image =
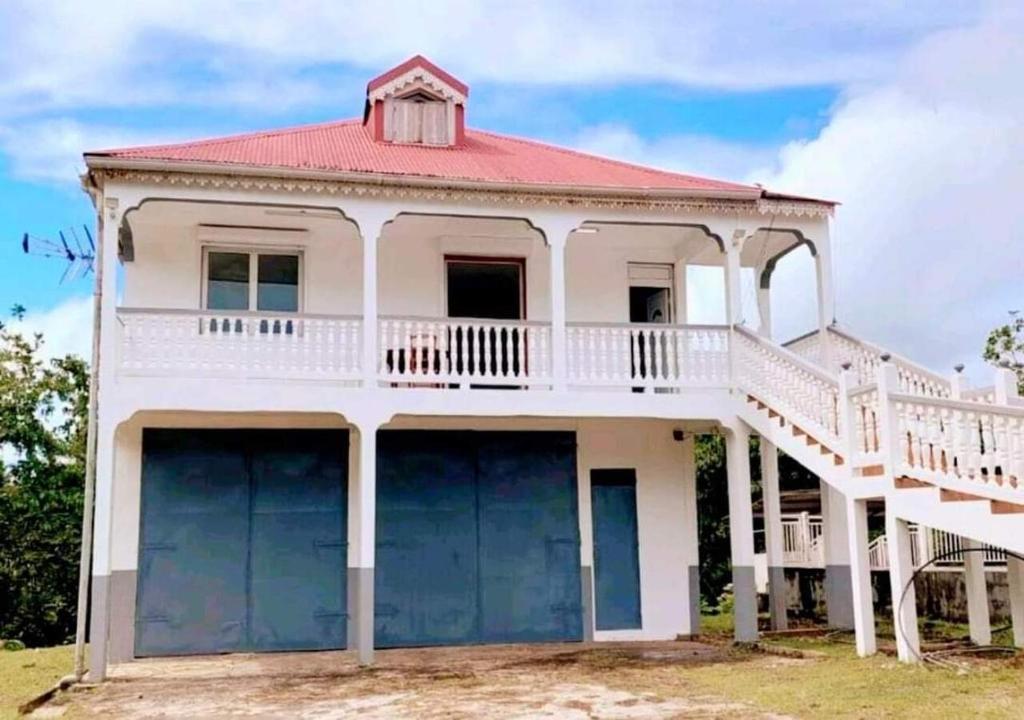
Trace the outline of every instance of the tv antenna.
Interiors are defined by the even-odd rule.
[[[26,232],[22,238],[22,249],[25,254],[43,257],[64,259],[67,264],[60,280],[61,284],[81,278],[93,272],[96,253],[95,243],[87,226],[82,225],[84,240],[73,225],[66,231],[58,231],[58,239],[39,237]]]

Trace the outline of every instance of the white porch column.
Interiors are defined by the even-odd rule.
[[[848,548],[850,560],[852,610],[857,652],[859,656],[864,657],[875,654],[877,650],[876,631],[869,552],[867,501],[844,497],[848,518]]]
[[[854,627],[851,582],[852,584],[849,548],[849,531],[845,496],[833,487],[822,481],[820,485],[823,520],[823,532],[825,563],[825,589],[828,626],[835,628],[849,629]]]
[[[384,227],[395,215],[393,208],[375,207],[360,207],[356,208],[341,208],[357,225],[363,241],[362,250],[362,314],[363,318],[362,337],[362,371],[364,388],[376,387],[378,376],[379,350],[378,273],[378,246]]]
[[[1008,591],[1013,633],[1013,643],[1015,647],[1024,648],[1024,561],[1008,555],[1007,560],[1007,573]]]
[[[723,237],[725,248],[726,324],[737,325],[743,323],[742,290],[740,255],[746,233],[742,230],[736,230],[731,237]]]
[[[828,330],[835,317],[835,304],[831,257],[830,239],[827,234],[823,237],[814,239],[816,276],[817,281],[818,323],[819,337],[821,342],[822,360],[825,367],[833,370],[830,338]]]
[[[90,625],[89,671],[87,677],[90,682],[100,682],[106,679],[110,614],[110,587],[112,535],[114,464],[114,434],[116,429],[114,383],[118,350],[116,317],[117,291],[118,233],[124,216],[117,198],[106,197],[99,212],[104,213],[100,240],[101,290],[102,299],[100,313],[98,385],[97,389],[98,411],[96,434],[96,483],[93,522],[92,573]]]
[[[552,389],[556,391],[565,391],[568,381],[567,374],[566,290],[565,254],[569,236],[580,224],[579,218],[553,217],[544,221],[541,226],[550,251],[551,340],[552,358]]]
[[[694,636],[700,633],[700,579],[699,556],[699,536],[695,450],[695,436],[687,432],[682,442],[682,480],[684,501],[682,519],[686,541],[683,550],[686,564],[688,581],[686,601],[688,621],[687,634]]]
[[[739,425],[726,435],[726,454],[730,527],[730,539],[734,601],[735,642],[754,642],[758,640],[756,587],[754,564],[753,523],[749,455],[749,431],[744,425]]]
[[[898,657],[901,662],[911,663],[920,661],[920,642],[917,621],[916,593],[911,581],[913,570],[911,551],[912,540],[908,522],[895,516],[891,507],[886,506],[886,531],[894,623]]]
[[[964,577],[966,593],[970,639],[977,645],[990,645],[992,641],[991,627],[984,559],[983,544],[962,536],[961,541],[964,551]]]
[[[760,440],[760,457],[764,514],[765,543],[768,571],[769,604],[772,630],[780,631],[788,628],[786,593],[786,584],[783,557],[784,549],[779,481],[778,454],[777,447],[763,437]]]
[[[759,319],[759,327],[758,331],[760,335],[771,340],[772,336],[771,306],[770,303],[770,276],[765,275],[766,268],[763,265],[756,268],[755,274],[755,278]]]
[[[374,657],[374,623],[375,537],[377,434],[380,424],[377,419],[365,419],[356,423],[358,431],[358,451],[350,463],[358,470],[350,481],[354,487],[350,493],[349,514],[351,552],[349,558],[349,612],[351,616],[349,646],[355,645],[359,664],[365,666],[372,665]]]

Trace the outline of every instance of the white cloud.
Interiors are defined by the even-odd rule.
[[[774,162],[778,147],[731,142],[708,136],[679,134],[645,139],[628,127],[620,124],[603,124],[584,129],[572,143],[580,150],[668,170],[724,179],[735,179],[745,176],[751,168]]]
[[[774,170],[754,172],[751,177],[779,189],[841,200],[834,228],[839,319],[881,343],[946,372],[957,362],[966,362],[978,381],[991,381],[979,358],[987,330],[1006,320],[1006,311],[1024,306],[1020,282],[1024,267],[1024,205],[1018,197],[1024,185],[1024,98],[1019,91],[1024,60],[1024,13],[1012,8],[998,8],[974,27],[938,33],[924,40],[893,67],[888,82],[850,90],[818,138],[785,146]],[[808,266],[782,262],[773,283],[779,324],[790,333],[804,328],[794,323],[788,289],[805,285]]]
[[[129,129],[85,124],[69,118],[24,122],[14,127],[0,128],[0,151],[10,159],[10,174],[24,180],[51,182],[62,184],[73,183],[84,167],[82,155],[84,151],[170,142],[186,139],[187,135],[179,132],[142,132]]]
[[[8,328],[29,337],[36,333],[41,333],[44,339],[43,356],[50,358],[74,354],[88,361],[91,357],[91,344],[93,320],[93,305],[91,296],[80,296],[70,298],[47,310],[27,312],[23,320],[13,320],[6,323]]]
[[[931,3],[901,8],[885,1],[810,3],[788,0],[769,3],[697,2],[582,3],[571,0],[461,0],[414,4],[397,0],[359,3],[330,0],[254,0],[243,5],[227,0],[106,0],[100,4],[69,0],[8,0],[0,10],[0,114],[11,115],[77,108],[255,102],[265,107],[270,96],[278,106],[316,96],[325,105],[339,92],[330,79],[313,80],[307,71],[345,65],[377,71],[420,51],[471,80],[542,84],[660,81],[693,86],[736,89],[857,82],[878,77],[909,44],[927,33],[969,20],[978,10],[959,3]]]

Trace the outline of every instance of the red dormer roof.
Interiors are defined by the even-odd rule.
[[[368,95],[374,90],[414,69],[419,68],[425,70],[450,86],[465,97],[469,95],[469,87],[421,55],[417,54],[399,65],[369,81],[367,88]]]

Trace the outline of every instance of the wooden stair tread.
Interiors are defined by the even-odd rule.
[[[1008,501],[992,500],[991,503],[991,513],[1000,515],[1007,514],[1024,514],[1024,504],[1013,503]]]
[[[898,489],[909,489],[933,487],[933,485],[921,480],[907,476],[901,476],[894,479],[894,486]]]
[[[945,502],[959,502],[982,501],[986,500],[986,498],[964,492],[951,490],[943,488],[940,491],[940,501]]]
[[[884,466],[880,464],[863,466],[860,470],[860,477],[876,477],[884,475]]]

